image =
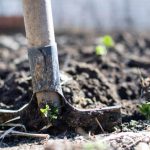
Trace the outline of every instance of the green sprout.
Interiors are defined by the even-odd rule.
[[[48,117],[48,113],[50,110],[49,105],[46,104],[45,108],[41,108],[40,110],[45,117]]]
[[[54,107],[54,105],[51,109],[50,118],[52,120],[56,120],[58,117],[59,112],[58,107]]]
[[[107,50],[105,46],[99,45],[97,47],[96,45],[95,52],[97,56],[103,55],[106,55],[107,54]]]
[[[41,108],[40,110],[43,115],[48,118],[52,121],[52,120],[56,120],[58,117],[58,108],[53,106],[50,107],[50,106],[46,104],[45,108]]]
[[[100,40],[101,44],[107,47],[108,48],[114,47],[114,41],[112,37],[108,35],[103,36]]]
[[[139,104],[139,109],[140,113],[146,117],[146,119],[150,120],[150,102],[146,102],[148,103],[144,103],[140,105]]]
[[[100,38],[100,42],[95,48],[95,52],[97,56],[102,56],[107,54],[107,48],[115,47],[114,46],[114,41],[111,36],[107,35],[104,36]]]

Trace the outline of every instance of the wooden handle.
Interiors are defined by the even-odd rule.
[[[28,40],[29,46],[30,47],[39,47],[47,45],[53,45],[55,42],[54,29],[53,22],[51,5],[51,1],[49,0],[23,0],[24,14],[24,20],[26,31],[26,35]]]
[[[47,45],[51,45],[51,46],[55,44],[54,28],[53,23],[52,12],[51,5],[51,1],[49,0],[23,0],[24,16],[24,20],[26,32],[26,38],[27,36],[28,44],[29,48],[33,48],[42,47]],[[39,106],[43,103],[47,101],[48,101],[54,105],[59,107],[60,105],[59,97],[57,93],[48,91],[42,91],[44,92],[40,92],[36,93],[37,98]]]

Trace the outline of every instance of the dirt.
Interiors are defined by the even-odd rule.
[[[119,132],[124,131],[134,131],[148,130],[150,123],[146,121],[144,117],[139,112],[138,105],[143,101],[149,101],[146,96],[143,100],[141,97],[141,86],[139,68],[143,78],[149,77],[150,71],[150,37],[141,34],[119,33],[112,34],[115,44],[114,48],[109,48],[106,56],[96,56],[95,52],[95,48],[101,35],[93,34],[70,34],[58,33],[56,39],[58,44],[60,67],[61,71],[65,73],[70,79],[62,86],[65,97],[70,103],[79,108],[102,108],[106,106],[122,105],[122,114],[123,124],[121,128],[115,130]],[[0,35],[0,42],[0,108],[9,109],[18,109],[25,104],[30,101],[32,94],[32,90],[29,66],[27,55],[27,43],[23,34],[15,34],[11,35]],[[75,130],[67,130],[67,133],[57,132],[57,138],[68,136],[68,138],[78,135]],[[13,146],[19,144],[19,141],[13,143],[6,139],[7,146],[3,147]],[[132,119],[137,121],[136,125],[130,125]],[[54,133],[52,137],[56,137]]]

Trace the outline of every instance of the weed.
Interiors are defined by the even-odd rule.
[[[45,117],[48,117],[48,113],[50,110],[49,105],[46,105],[45,108],[41,108],[40,110]]]
[[[144,103],[140,105],[139,104],[139,109],[140,113],[146,117],[146,119],[150,120],[150,102],[145,102],[147,103]]]
[[[107,54],[107,50],[105,46],[98,45],[97,47],[96,45],[95,52],[97,56],[102,55],[106,55]]]
[[[95,52],[97,56],[102,56],[107,54],[107,48],[115,47],[114,46],[114,41],[111,36],[107,35],[104,36],[100,38],[100,42],[95,48]]]
[[[50,107],[50,106],[46,104],[45,108],[41,108],[40,110],[42,114],[46,117],[50,119],[50,121],[56,120],[58,117],[58,108],[53,106]]]
[[[114,47],[114,41],[112,37],[108,35],[103,36],[100,40],[101,44],[107,47],[108,48]]]

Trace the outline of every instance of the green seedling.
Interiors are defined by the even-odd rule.
[[[51,121],[56,120],[58,117],[58,108],[53,106],[51,108],[50,106],[46,104],[45,108],[41,108],[40,110],[41,112],[44,116],[45,117],[49,118],[50,120]]]
[[[46,105],[45,108],[41,108],[40,110],[42,114],[46,117],[48,117],[48,113],[50,110],[49,105]]]
[[[102,55],[100,56],[105,55],[107,54],[107,50],[105,46],[99,45],[97,47],[96,45],[95,52],[97,56],[98,56]]]
[[[107,47],[108,48],[114,47],[114,41],[112,37],[108,35],[103,36],[100,40],[101,44]]]
[[[51,109],[50,118],[52,120],[56,120],[58,118],[59,110],[58,112],[58,107],[54,107],[54,105]]]
[[[150,120],[150,102],[146,102],[148,103],[144,103],[140,105],[139,104],[139,109],[140,113],[146,117],[146,119]]]
[[[104,36],[100,38],[100,43],[96,46],[95,51],[96,55],[98,56],[102,56],[107,54],[107,48],[115,47],[114,46],[114,41],[111,36],[107,35]]]

